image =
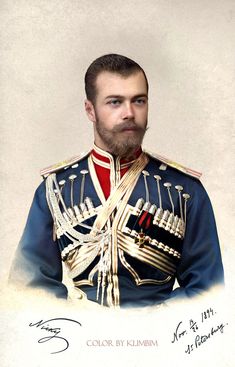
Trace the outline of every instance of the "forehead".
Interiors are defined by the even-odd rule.
[[[147,88],[146,81],[144,75],[142,71],[138,71],[128,76],[123,76],[117,73],[105,72],[100,73],[97,77],[96,82],[97,98],[105,98],[110,95],[132,96],[142,94],[147,94]]]

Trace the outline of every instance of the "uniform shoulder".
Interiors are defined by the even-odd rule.
[[[192,177],[199,179],[202,175],[203,174],[199,172],[190,168],[184,166],[170,159],[158,154],[148,151],[145,150],[145,153],[151,157],[158,160],[158,161],[162,162],[162,167],[163,171],[168,166],[169,166]]]
[[[86,151],[88,152],[82,152],[82,153],[78,155],[62,161],[58,163],[54,164],[40,170],[40,175],[45,178],[50,174],[53,173],[57,172],[66,167],[67,167],[71,166],[79,162],[85,158],[90,154],[90,151]]]

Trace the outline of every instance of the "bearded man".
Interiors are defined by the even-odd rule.
[[[85,88],[86,92],[85,111],[94,128],[94,146],[88,153],[42,170],[44,180],[36,191],[22,239],[18,248],[16,259],[11,273],[12,277],[19,280],[24,273],[24,282],[30,286],[43,288],[59,297],[67,298],[68,290],[62,279],[63,268],[67,268],[68,273],[80,297],[109,307],[130,306],[142,306],[158,304],[176,296],[192,296],[200,293],[219,283],[223,283],[223,269],[220,250],[214,217],[209,198],[199,179],[199,173],[170,161],[163,157],[144,152],[141,147],[143,138],[147,129],[148,103],[148,82],[144,70],[133,60],[117,54],[109,54],[98,58],[89,67],[85,76]],[[174,287],[177,279],[178,286]]]

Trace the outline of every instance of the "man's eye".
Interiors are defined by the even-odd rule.
[[[119,105],[121,102],[121,101],[117,99],[115,99],[108,101],[108,104],[115,106]]]
[[[146,102],[146,100],[142,98],[138,98],[140,99],[136,99],[135,102],[135,103],[139,105],[147,103]]]

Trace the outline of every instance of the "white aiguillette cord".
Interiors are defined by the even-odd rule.
[[[147,164],[149,160],[145,153],[142,153],[129,169],[119,182],[115,187],[107,200],[104,204],[97,216],[97,217],[94,223],[93,228],[90,234],[98,232],[99,233],[103,228],[120,201],[124,197],[124,202],[121,203],[125,205],[129,197],[130,193],[128,189],[132,188],[137,179],[139,175]],[[110,256],[110,252],[106,253],[105,257],[107,258],[108,262],[104,261],[103,247],[101,249],[100,269],[99,271],[97,289],[97,299],[98,301],[100,287],[102,282],[101,306],[102,304],[103,306],[105,287],[106,283],[105,279],[109,268]]]
[[[131,188],[136,181],[139,175],[147,164],[149,160],[146,154],[143,151],[141,154],[133,164],[122,178],[118,184],[114,189],[105,203],[99,212],[95,221],[92,229],[89,234],[83,235],[78,232],[73,228],[71,224],[66,222],[60,210],[53,188],[53,182],[57,187],[57,183],[55,173],[48,176],[46,181],[47,191],[47,199],[49,207],[50,208],[54,218],[58,221],[63,229],[64,233],[72,235],[74,239],[78,240],[78,244],[85,244],[85,242],[92,247],[94,246],[94,250],[92,252],[92,259],[89,258],[88,265],[86,263],[86,268],[92,260],[94,256],[97,256],[100,249],[100,241],[102,244],[102,230],[109,218],[111,214],[117,206],[121,199],[127,194],[128,188]],[[77,252],[76,262],[78,263],[79,261]],[[75,276],[71,271],[71,275]],[[78,275],[76,272],[76,277]]]
[[[91,233],[96,231],[100,232],[106,223],[111,214],[114,210],[119,202],[125,194],[128,188],[133,185],[136,179],[137,175],[141,173],[143,169],[147,164],[149,160],[146,154],[143,151],[141,154],[129,169],[114,189],[105,203],[98,214],[93,226]]]

